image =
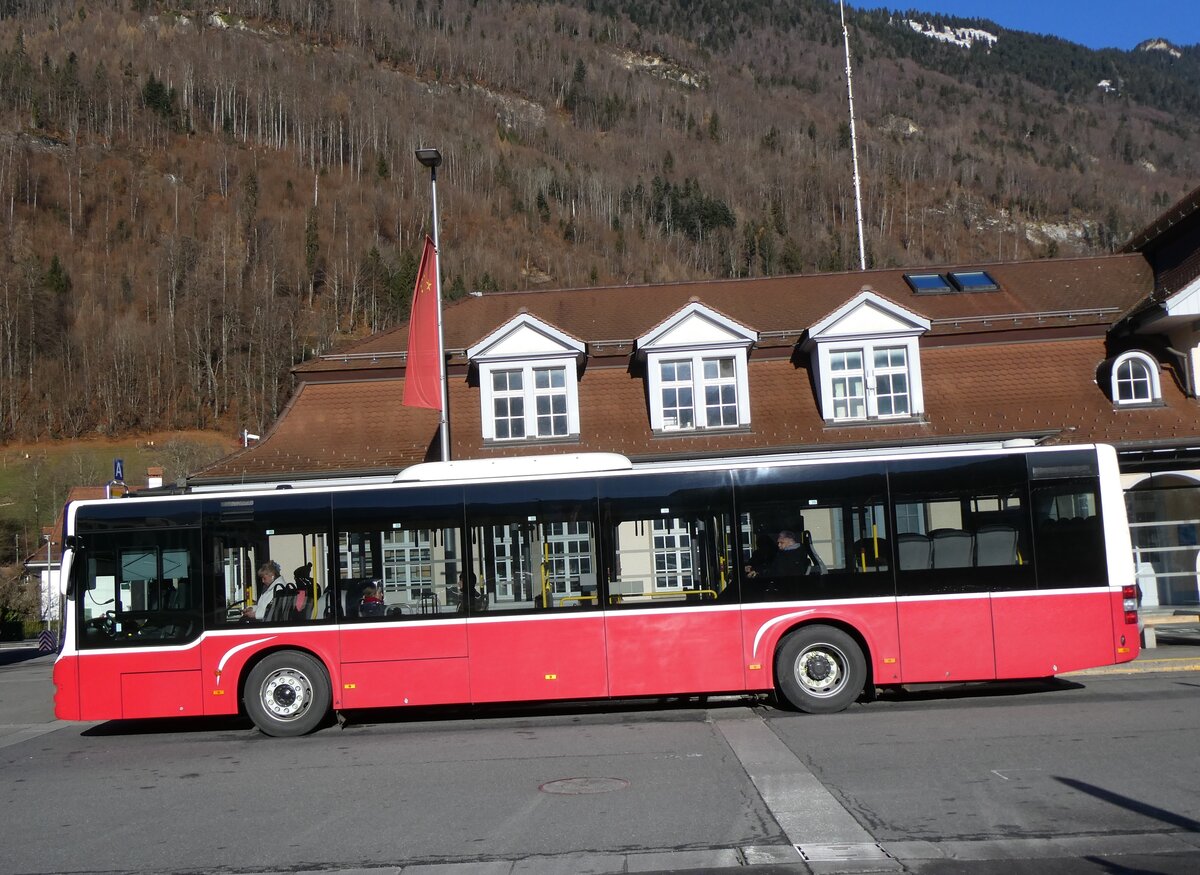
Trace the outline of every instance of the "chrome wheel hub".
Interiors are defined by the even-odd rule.
[[[307,709],[313,698],[311,683],[305,675],[292,669],[281,669],[269,675],[262,685],[260,700],[268,713],[280,720],[292,720],[302,715]]]
[[[846,659],[841,653],[826,645],[810,648],[801,653],[796,661],[795,670],[796,679],[802,688],[812,695],[820,697],[827,697],[836,693],[846,680]]]

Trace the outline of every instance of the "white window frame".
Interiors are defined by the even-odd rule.
[[[750,425],[749,396],[746,347],[732,348],[727,347],[688,351],[648,352],[647,357],[647,376],[649,388],[651,426],[654,431],[671,433],[726,430],[741,428]],[[691,426],[681,426],[668,420],[664,411],[662,365],[670,362],[686,362],[690,363],[693,419]],[[730,378],[704,379],[704,362],[732,358],[734,369],[732,381],[736,394],[736,422],[732,424],[721,423],[709,425],[704,390],[710,385],[730,385]]]
[[[685,521],[678,518],[652,520],[653,588],[654,592],[676,592],[692,588],[695,580],[694,555],[690,529]]]
[[[1130,351],[1119,356],[1113,363],[1111,374],[1111,396],[1115,405],[1121,407],[1150,405],[1161,402],[1162,397],[1158,362],[1150,355],[1141,351]],[[1150,394],[1150,398],[1122,397],[1121,385],[1134,386],[1134,381],[1121,380],[1120,370],[1126,366],[1134,367],[1135,363],[1141,365],[1145,370],[1146,378],[1145,382]]]
[[[866,419],[867,403],[867,374],[864,351],[860,348],[833,349],[829,352],[830,372],[830,397],[834,421]],[[853,357],[857,357],[857,367],[854,366]],[[845,414],[838,415],[844,406]]]
[[[831,422],[851,422],[905,420],[920,415],[924,408],[921,387],[920,361],[917,337],[892,337],[852,342],[834,342],[820,343],[818,347],[818,365],[821,377],[821,386],[823,418]],[[876,377],[899,373],[892,365],[876,370],[875,359],[876,353],[895,349],[904,349],[908,405],[908,412],[880,414]],[[861,378],[865,395],[862,415],[855,415],[850,410],[840,415],[839,407],[849,396],[836,394],[835,385],[848,371],[833,369],[834,357],[846,354],[860,354],[862,358]]]
[[[574,356],[521,361],[501,361],[480,363],[479,371],[483,436],[485,440],[506,443],[564,440],[578,437],[580,431],[579,416],[577,362]],[[494,403],[493,375],[504,371],[521,371],[525,435],[518,437],[497,437]],[[537,398],[549,393],[536,387],[536,371],[558,368],[564,371],[564,383],[562,394],[566,400],[567,434],[538,434]]]
[[[910,417],[912,413],[912,388],[907,347],[901,344],[888,346],[881,345],[875,346],[871,367],[874,380],[870,385],[874,392],[875,405],[878,417]],[[896,392],[894,380],[890,383],[891,391],[884,393],[880,391],[879,381],[896,377],[903,376],[905,384],[903,392]],[[906,410],[897,413],[895,403],[892,403],[892,410],[886,413],[882,413],[882,404],[879,400],[884,397],[891,399],[904,398]],[[890,360],[881,366],[877,360],[881,353],[890,354],[898,351],[902,354],[904,360],[901,366],[893,365]]]
[[[657,400],[660,407],[664,430],[693,430],[696,426],[696,394],[695,363],[691,357],[677,359],[668,357],[664,357],[657,362],[658,380],[659,387]],[[674,373],[674,379],[668,380],[664,378],[664,372],[671,367]],[[667,395],[674,391],[674,405],[668,405]],[[682,393],[687,393],[688,400],[685,404],[679,400]],[[681,372],[687,375],[681,377]]]
[[[499,440],[523,440],[529,432],[528,423],[529,400],[527,396],[528,381],[525,369],[518,367],[512,368],[495,368],[491,370],[489,385],[491,400],[489,416],[492,430]],[[518,384],[516,388],[509,386],[502,390],[496,390],[496,378],[501,375],[515,375],[515,380],[506,379],[506,384],[513,382]],[[509,403],[508,415],[501,417],[496,410],[496,405],[504,400]],[[498,427],[502,419],[507,423],[507,430]],[[519,402],[519,412],[513,413],[514,402]],[[507,435],[501,435],[501,431],[508,431]],[[512,433],[519,430],[519,434]]]

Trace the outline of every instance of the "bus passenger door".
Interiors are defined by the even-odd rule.
[[[895,519],[902,683],[950,682],[994,679],[998,676],[992,592],[1032,584],[1032,569],[1021,549],[1028,541],[1028,505],[1024,456],[1016,454],[1006,456],[900,460],[888,463]]]
[[[539,481],[532,489],[522,483],[480,484],[465,490],[470,539],[470,568],[464,581],[462,601],[468,621],[471,702],[527,701],[605,697],[609,692],[605,655],[604,622],[597,585],[596,504],[594,480]]]
[[[468,702],[470,693],[465,614],[460,585],[466,567],[463,540],[462,488],[437,485],[380,491],[351,492],[334,495],[333,505],[336,539],[336,580],[329,609],[338,617],[343,679],[334,697],[346,708],[419,706]]]
[[[682,474],[615,477],[601,481],[601,512],[605,574],[607,663],[611,696],[677,695],[741,691],[747,686],[742,666],[742,631],[733,570],[737,551],[728,473],[691,472]]]
[[[239,679],[244,677],[248,666],[264,649],[295,648],[313,652],[329,669],[332,681],[337,679],[337,647],[332,622],[325,609],[328,586],[330,506],[328,493],[281,490],[268,495],[213,497],[204,500],[205,605],[206,628],[213,633],[206,637],[203,648],[206,714],[235,714],[239,707]]]

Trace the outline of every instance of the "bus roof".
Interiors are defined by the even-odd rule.
[[[624,455],[612,453],[575,453],[487,459],[469,459],[456,461],[420,463],[405,469],[394,478],[394,482],[423,482],[537,476],[549,474],[581,474],[612,471],[632,470],[634,464]]]

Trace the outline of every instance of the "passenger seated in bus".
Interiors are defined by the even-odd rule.
[[[255,604],[245,608],[242,615],[248,619],[264,619],[273,597],[275,586],[287,584],[282,576],[279,564],[271,560],[267,560],[258,568],[258,575],[260,583],[258,596]]]
[[[385,613],[384,601],[380,589],[373,585],[368,585],[363,589],[362,596],[359,607],[359,615],[364,617],[377,616],[383,616]]]
[[[806,549],[795,533],[790,530],[781,530],[776,537],[777,553],[762,570],[750,569],[746,576],[753,578],[761,577],[774,579],[803,576],[809,573],[811,563]]]
[[[458,609],[461,613],[466,610],[468,600],[473,611],[478,611],[486,608],[486,597],[479,591],[477,574],[469,570],[464,572],[460,572],[457,578],[457,587]]]
[[[759,532],[756,536],[755,547],[746,561],[744,570],[748,577],[754,577],[764,572],[770,565],[778,551],[775,539],[765,532]]]

